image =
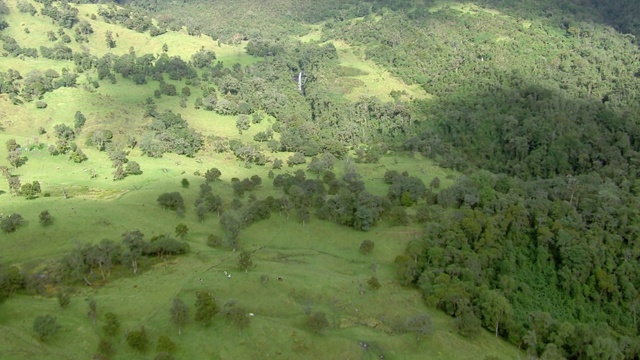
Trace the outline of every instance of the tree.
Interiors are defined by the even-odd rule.
[[[27,160],[26,156],[22,156],[22,153],[19,147],[14,150],[10,151],[7,157],[8,162],[14,167],[17,168],[25,164]]]
[[[475,314],[472,307],[469,303],[469,300],[461,303],[456,311],[456,317],[454,321],[454,328],[458,334],[466,337],[473,338],[478,335],[481,329],[481,322]]]
[[[175,352],[176,348],[176,344],[166,335],[161,335],[158,340],[157,344],[156,349],[159,353],[171,353]]]
[[[139,164],[135,161],[128,161],[125,167],[124,171],[126,175],[138,175],[142,174],[142,171]]]
[[[39,215],[39,221],[43,226],[47,226],[52,224],[53,222],[53,218],[49,211],[47,210],[43,210]]]
[[[305,324],[308,330],[314,333],[319,334],[324,332],[328,328],[329,324],[325,313],[321,311],[313,313],[308,315]]]
[[[251,252],[244,250],[239,253],[238,260],[239,265],[240,269],[245,271],[246,273],[250,269],[254,267],[252,260],[252,256]]]
[[[363,240],[360,245],[359,250],[362,254],[368,254],[372,252],[375,246],[375,243],[372,241],[368,239],[364,240]]]
[[[86,122],[86,117],[80,111],[76,111],[74,119],[74,127],[75,131],[79,131],[84,125]]]
[[[188,188],[190,184],[188,180],[189,179],[183,178],[181,181],[181,186],[184,188]]]
[[[418,340],[422,337],[432,332],[433,330],[433,325],[431,319],[428,315],[423,313],[418,314],[414,315],[407,318],[404,324],[404,330],[407,332],[411,332],[416,334]]]
[[[184,200],[181,194],[177,192],[172,192],[170,193],[166,193],[162,194],[158,197],[157,202],[165,209],[169,209],[174,210],[178,212],[184,211]]]
[[[241,329],[247,328],[249,326],[250,322],[249,312],[245,308],[238,306],[235,302],[231,302],[229,306],[225,305],[225,308],[223,312],[225,317],[230,321],[236,326]]]
[[[119,163],[116,165],[116,169],[114,171],[113,176],[113,180],[116,181],[121,180],[125,178],[125,172],[121,163]]]
[[[105,323],[102,327],[102,328],[106,335],[112,336],[116,335],[118,331],[120,328],[120,323],[118,318],[116,314],[112,312],[109,312],[105,313]]]
[[[39,340],[44,340],[54,335],[59,330],[61,326],[57,323],[57,319],[50,315],[43,315],[35,318],[33,322],[32,327],[38,336]]]
[[[206,182],[213,182],[219,179],[221,175],[221,171],[216,168],[212,168],[208,170],[207,170],[205,174],[205,178]]]
[[[239,215],[234,211],[228,211],[223,213],[220,217],[219,222],[224,230],[228,240],[231,246],[234,250],[237,248],[239,235],[242,225]]]
[[[40,188],[40,184],[38,181],[34,181],[34,182],[30,184],[28,183],[24,184],[20,189],[20,194],[24,195],[27,199],[33,199],[37,198],[40,193],[42,193],[42,189]]]
[[[60,307],[64,309],[65,308],[70,304],[71,298],[68,292],[63,290],[64,289],[58,289],[57,293],[57,297],[58,301]]]
[[[113,32],[109,30],[105,32],[105,41],[108,48],[111,49],[116,47],[116,42],[113,37]]]
[[[11,233],[16,231],[22,224],[24,220],[22,216],[21,215],[16,213],[12,213],[7,217],[3,219],[0,223],[0,228],[3,232],[7,233]]]
[[[480,300],[480,306],[482,313],[483,325],[490,329],[494,329],[496,338],[499,334],[499,328],[501,323],[510,321],[513,317],[513,310],[509,302],[501,293],[496,290],[486,290],[481,293]]]
[[[135,230],[124,233],[122,236],[122,242],[125,246],[126,250],[123,255],[123,261],[129,263],[134,274],[137,274],[138,268],[138,261],[142,256],[146,249],[148,244],[144,240],[144,234],[138,230]]]
[[[195,305],[196,309],[195,317],[195,321],[201,323],[205,327],[210,325],[214,316],[219,312],[218,306],[215,300],[210,293],[203,291],[198,291],[196,294],[196,301]]]
[[[188,308],[186,304],[179,298],[174,298],[172,306],[170,311],[171,315],[171,320],[178,328],[179,335],[181,335],[182,329],[184,325],[188,322]]]
[[[98,344],[98,354],[102,355],[103,356],[107,359],[115,353],[115,350],[111,341],[107,339],[100,339],[99,343]],[[97,359],[103,359],[103,357],[98,357],[100,355],[96,355],[92,358]]]
[[[189,231],[189,227],[188,229],[187,225],[181,223],[176,226],[175,231],[176,236],[180,238],[180,239],[184,239],[188,233]]]
[[[131,347],[141,352],[145,352],[149,344],[149,340],[144,326],[140,326],[142,327],[138,330],[130,331],[126,337],[127,344]]]
[[[372,276],[367,282],[368,285],[374,290],[378,290],[381,286],[380,282],[376,276]]]
[[[297,152],[287,158],[287,164],[289,167],[293,167],[293,166],[306,163],[306,159],[303,153]]]

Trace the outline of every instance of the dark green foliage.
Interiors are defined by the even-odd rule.
[[[480,332],[481,328],[481,322],[475,314],[471,306],[468,304],[466,305],[461,305],[457,310],[455,319],[453,325],[457,333],[461,335],[466,337],[473,338],[477,336]]]
[[[172,152],[181,155],[192,157],[199,151],[203,144],[203,140],[202,135],[189,128],[187,123],[181,116],[167,110],[161,114],[155,113],[152,114],[152,121],[147,130],[139,145],[142,152],[148,156],[153,157],[161,157],[164,152]]]
[[[181,181],[181,186],[184,188],[188,188],[190,184],[188,180],[189,179],[183,178]]]
[[[163,235],[156,239],[151,241],[145,249],[145,254],[150,255],[154,255],[160,257],[168,255],[178,255],[187,253],[190,249],[188,244],[185,242],[179,241],[167,235]]]
[[[71,297],[67,290],[59,289],[58,290],[56,294],[59,306],[64,309],[65,308],[69,305],[71,301]]]
[[[15,266],[9,266],[0,265],[0,303],[20,289],[24,288],[25,284],[25,280],[19,268]]]
[[[360,245],[359,248],[360,253],[364,254],[368,254],[372,252],[375,246],[375,243],[371,240],[365,239],[367,240],[363,240]]]
[[[110,340],[101,338],[98,344],[98,349],[97,347],[98,354],[103,356],[107,359],[114,355],[115,354],[115,350],[113,344]]]
[[[53,218],[49,211],[47,210],[43,210],[39,215],[39,221],[43,226],[47,226],[52,224],[53,222]]]
[[[222,238],[219,236],[215,234],[210,234],[207,239],[207,245],[210,247],[214,247],[214,248],[222,246]]]
[[[188,312],[189,310],[186,304],[179,298],[174,298],[170,312],[171,316],[171,320],[176,327],[177,325],[179,334],[183,333],[182,332],[182,328],[188,323],[189,317]]]
[[[214,317],[219,311],[217,303],[210,293],[203,291],[198,291],[196,294],[196,301],[195,305],[196,309],[195,317],[195,321],[202,324],[205,327],[210,325]]]
[[[287,164],[289,167],[293,167],[293,166],[306,163],[306,160],[304,154],[299,152],[294,153],[294,154],[287,158]]]
[[[252,256],[251,252],[244,250],[239,253],[238,258],[238,264],[240,269],[245,271],[246,272],[254,267],[253,261],[252,260]]]
[[[419,339],[433,332],[434,328],[431,319],[428,315],[423,313],[419,313],[409,317],[405,320],[404,325],[404,331],[407,332],[415,333],[417,338]]]
[[[41,11],[42,15],[47,16],[51,18],[58,24],[64,28],[71,29],[78,21],[78,8],[73,7],[66,3],[62,3],[57,5],[50,3],[45,3]]]
[[[237,117],[236,122],[236,128],[237,128],[240,135],[242,135],[243,131],[249,130],[251,123],[249,118],[248,115],[247,115],[242,114]]]
[[[181,194],[177,192],[173,192],[167,193],[162,194],[158,197],[157,201],[164,209],[168,209],[178,211],[184,211],[184,200]]]
[[[230,302],[225,303],[222,313],[230,322],[240,329],[246,329],[250,324],[250,319],[249,312],[243,307],[237,304],[233,301],[228,301]]]
[[[219,179],[221,175],[221,171],[216,168],[210,168],[212,169],[208,169],[205,173],[205,180],[208,182],[213,182]]]
[[[243,224],[237,212],[233,211],[225,211],[220,217],[219,222],[223,229],[232,248],[236,249],[238,245],[238,240],[239,234]]]
[[[305,327],[310,331],[317,334],[324,333],[328,329],[329,325],[325,312],[319,311],[318,312],[312,313],[308,315],[305,321]]]
[[[176,344],[166,335],[161,335],[158,339],[156,350],[160,353],[172,353],[176,351]]]
[[[178,224],[175,229],[176,236],[180,238],[180,239],[184,239],[184,237],[188,234],[189,230],[188,226],[184,224],[180,223],[182,224]]]
[[[32,327],[34,331],[37,335],[40,340],[44,340],[51,337],[56,334],[61,327],[57,322],[56,318],[50,315],[43,315],[35,318],[33,322]]]
[[[107,312],[106,314],[105,312],[105,322],[103,326],[102,325],[102,329],[106,335],[111,336],[115,336],[118,332],[120,328],[120,322],[117,315],[115,313],[111,312]]]
[[[126,340],[127,344],[134,349],[140,352],[145,352],[147,349],[150,342],[147,335],[146,330],[143,325],[139,330],[134,330],[127,333]]]
[[[409,224],[409,217],[404,207],[400,206],[396,206],[391,209],[388,214],[388,218],[392,225],[397,226],[405,226]]]
[[[378,290],[381,286],[381,284],[379,280],[376,276],[372,276],[367,282],[368,285],[374,290]]]
[[[31,183],[26,183],[22,185],[20,190],[20,194],[26,197],[26,199],[35,199],[42,193],[39,181],[35,181]]]
[[[25,164],[27,161],[27,157],[23,156],[21,151],[19,147],[18,148],[8,152],[7,159],[8,161],[13,167],[18,168]]]
[[[388,192],[388,196],[391,201],[406,207],[410,206],[417,202],[422,198],[423,198],[426,192],[426,188],[421,179],[403,174],[395,174],[391,172],[387,172],[385,175],[385,182],[390,181],[390,186]]]
[[[86,117],[80,111],[76,111],[74,119],[74,128],[77,132],[78,131],[83,127],[86,122]]]
[[[138,261],[145,252],[148,245],[144,240],[144,234],[137,230],[125,232],[122,236],[122,242],[125,248],[122,259],[125,264],[129,264],[132,269],[134,274],[136,274],[138,270]]]
[[[125,166],[124,171],[126,175],[138,175],[142,174],[142,171],[139,164],[135,161],[128,161]]]
[[[24,220],[21,214],[13,213],[8,216],[4,218],[0,221],[0,229],[5,233],[10,233],[14,232],[23,224]]]
[[[214,52],[210,50],[206,50],[202,47],[200,50],[192,55],[191,60],[192,65],[200,69],[211,66],[216,57]]]
[[[20,0],[16,3],[18,10],[22,13],[28,13],[32,16],[36,15],[37,14],[37,10],[29,1],[25,0]]]

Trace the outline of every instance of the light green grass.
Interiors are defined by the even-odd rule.
[[[217,250],[204,247],[202,238],[197,232],[188,236],[193,251],[191,255],[165,261],[135,277],[122,278],[99,289],[83,289],[73,297],[71,307],[63,311],[59,309],[55,300],[22,296],[12,298],[0,308],[4,325],[11,329],[5,333],[13,346],[0,346],[2,358],[65,358],[66,349],[75,349],[74,356],[81,357],[94,351],[100,331],[86,317],[86,298],[91,295],[96,299],[101,313],[112,311],[119,315],[125,331],[145,325],[151,338],[155,340],[161,334],[169,334],[179,347],[178,358],[208,357],[230,359],[271,356],[289,358],[358,358],[363,353],[357,342],[361,340],[377,345],[387,358],[414,358],[473,359],[479,354],[501,354],[507,358],[519,358],[520,354],[508,345],[494,340],[488,332],[471,342],[449,333],[451,319],[437,312],[427,310],[433,318],[436,331],[418,342],[411,334],[388,336],[382,317],[389,319],[401,319],[425,309],[419,296],[414,290],[400,288],[394,284],[392,267],[388,264],[409,238],[392,229],[380,227],[369,233],[355,232],[339,226],[313,221],[305,226],[293,224],[283,216],[274,216],[270,221],[256,224],[245,231],[241,236],[245,247],[254,251],[255,269],[245,273],[236,271],[237,254],[225,249]],[[192,309],[195,290],[211,290],[220,303],[233,299],[255,315],[248,330],[239,331],[219,316],[208,330],[192,323],[185,328],[182,336],[178,336],[175,328],[170,323],[168,310],[173,297],[180,296]],[[49,313],[57,315],[64,330],[44,346],[33,340],[30,325],[35,313]],[[311,335],[302,328],[306,308],[325,311],[333,325],[323,336]],[[359,283],[364,283],[372,274],[371,263],[381,264],[376,273],[383,285],[377,292],[365,288],[364,294],[360,294]],[[363,238],[375,239],[377,247],[369,256],[358,254],[357,247]],[[122,344],[122,333],[118,338],[116,359],[124,359],[138,356]],[[272,279],[266,284],[260,282],[262,274]],[[232,273],[232,280],[222,274],[225,270]]]
[[[333,41],[338,51],[339,60],[341,65],[350,68],[357,69],[362,74],[350,77],[344,77],[333,79],[333,85],[339,91],[344,93],[344,95],[348,100],[355,101],[362,96],[377,97],[384,101],[392,101],[390,94],[391,91],[405,91],[407,94],[406,100],[414,99],[431,98],[419,85],[408,85],[387,71],[370,61],[366,59],[362,50],[351,46],[341,41]]]

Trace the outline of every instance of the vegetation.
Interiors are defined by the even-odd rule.
[[[0,109],[6,116],[0,119],[1,171],[0,309],[4,315],[0,353],[32,358],[107,357],[132,359],[153,348],[158,358],[251,357],[322,358],[507,358],[634,359],[640,357],[638,213],[639,91],[638,9],[633,2],[546,0],[531,2],[484,0],[473,3],[381,0],[188,1],[180,4],[143,0],[113,3],[16,0],[0,3]],[[181,299],[196,299],[193,314]],[[264,341],[263,334],[274,334],[274,341]],[[177,328],[179,338],[165,336]]]

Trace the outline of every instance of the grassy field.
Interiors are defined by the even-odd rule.
[[[62,310],[53,296],[15,295],[0,305],[0,359],[87,359],[96,352],[105,312],[115,312],[123,324],[120,332],[114,339],[115,359],[154,358],[157,337],[166,333],[177,345],[176,359],[248,359],[372,359],[384,355],[386,359],[481,359],[490,354],[505,359],[523,359],[525,354],[487,332],[472,340],[459,337],[452,328],[452,318],[425,306],[416,290],[397,286],[392,261],[421,230],[416,227],[392,227],[384,223],[365,233],[314,219],[304,225],[283,214],[273,214],[271,219],[254,224],[240,233],[241,247],[252,252],[255,268],[245,273],[238,270],[238,254],[228,247],[212,248],[205,245],[208,234],[223,234],[216,215],[198,223],[192,206],[203,178],[194,174],[216,166],[224,174],[212,188],[229,204],[232,199],[231,177],[245,178],[257,173],[264,181],[257,196],[278,195],[267,176],[270,166],[246,168],[231,155],[200,153],[193,159],[170,154],[156,160],[143,156],[135,149],[128,156],[140,164],[144,174],[113,182],[111,163],[105,153],[83,145],[92,129],[114,129],[114,141],[121,141],[126,134],[139,134],[148,121],[143,116],[142,102],[157,89],[157,81],[139,87],[119,77],[117,85],[103,81],[95,93],[81,88],[62,88],[45,95],[47,109],[36,109],[32,103],[14,107],[6,96],[0,96],[0,164],[5,164],[7,140],[14,138],[21,144],[54,143],[53,128],[57,123],[73,124],[74,113],[80,109],[88,119],[78,142],[90,160],[77,165],[63,156],[51,157],[45,148],[24,153],[29,159],[25,165],[13,171],[24,183],[38,180],[49,196],[31,200],[9,195],[8,182],[0,180],[0,212],[6,215],[15,212],[26,218],[26,224],[13,234],[0,233],[0,262],[35,270],[63,256],[80,243],[96,243],[104,239],[119,241],[123,232],[139,228],[148,237],[173,232],[176,224],[186,223],[190,230],[186,238],[192,250],[188,255],[145,263],[137,277],[120,268],[104,286],[75,288],[69,308]],[[219,46],[208,37],[191,37],[182,32],[171,32],[154,38],[88,17],[97,11],[97,5],[78,5],[81,18],[90,22],[95,30],[88,43],[94,55],[127,53],[132,46],[138,54],[158,53],[165,42],[169,47],[169,54],[187,58],[203,46],[214,50],[228,67],[236,62],[246,65],[260,60],[244,54],[244,46]],[[190,322],[180,336],[170,321],[169,310],[173,297],[181,297],[194,312],[195,291],[206,290],[214,294],[220,305],[233,300],[254,314],[249,327],[240,331],[219,314],[209,328]],[[342,66],[359,70],[359,75],[336,79],[346,98],[353,99],[366,94],[388,99],[389,90],[406,90],[411,97],[429,97],[424,93],[409,87],[358,55],[358,50],[336,42]],[[388,187],[381,181],[385,170],[406,171],[428,183],[437,175],[443,187],[449,186],[458,174],[441,168],[418,155],[387,154],[378,164],[358,164],[358,170],[372,194],[385,195]],[[266,128],[273,119],[268,119],[239,135],[233,118],[193,108],[193,94],[186,109],[179,108],[179,97],[157,98],[158,110],[171,109],[182,114],[191,127],[204,134],[224,136],[249,142],[255,133]],[[58,29],[46,18],[21,14],[13,10],[6,33],[31,47],[52,46],[44,34]],[[434,323],[434,332],[417,341],[415,335],[395,333],[392,326],[419,312],[427,313]],[[41,59],[0,58],[0,70],[16,69],[24,74],[31,70],[61,69],[69,63]],[[35,315],[54,314],[63,328],[47,342],[38,341],[31,327]],[[155,204],[159,194],[174,191],[181,192],[188,207],[184,218]],[[145,326],[153,344],[145,354],[136,353],[125,344],[124,333]],[[306,311],[324,311],[329,318],[330,328],[323,335],[312,335],[303,325]],[[89,296],[97,301],[100,321],[94,326],[86,315]],[[364,239],[375,240],[376,248],[370,255],[359,254],[358,247]],[[40,211],[49,210],[55,219],[52,226],[44,227],[37,222]],[[117,48],[108,50],[103,35],[108,29],[117,34]],[[375,292],[365,282],[375,273],[383,286]],[[186,189],[179,185],[184,177],[192,184]],[[301,166],[279,170],[275,174],[305,168]],[[358,79],[359,85],[351,87],[346,78]],[[47,134],[37,135],[38,126],[47,129]],[[230,280],[223,274],[224,270],[234,274]],[[337,163],[336,172],[340,175],[343,164]],[[94,179],[89,175],[91,169],[99,175]],[[284,159],[288,154],[269,155]],[[185,83],[173,82],[179,90]],[[268,276],[271,281],[263,283],[261,277]],[[366,351],[361,342],[370,344]]]

